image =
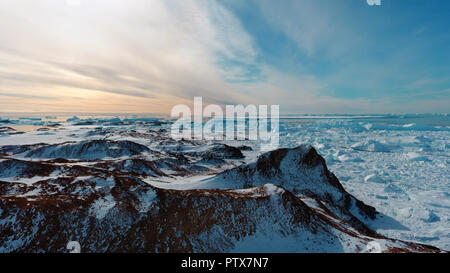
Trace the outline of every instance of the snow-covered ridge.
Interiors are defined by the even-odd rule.
[[[2,216],[0,223],[2,227],[0,246],[0,252],[34,252],[39,251],[64,252],[66,242],[74,238],[83,246],[84,252],[219,252],[244,251],[254,246],[254,240],[261,238],[279,238],[283,241],[272,241],[272,252],[286,251],[286,240],[297,246],[291,251],[300,252],[363,252],[368,242],[376,241],[383,245],[383,251],[391,252],[396,251],[434,252],[438,249],[422,245],[403,242],[356,231],[352,226],[337,219],[333,215],[315,211],[290,192],[268,185],[242,191],[196,190],[187,191],[165,190],[146,185],[127,177],[116,177],[110,182],[100,179],[95,186],[92,179],[69,181],[49,181],[40,185],[41,191],[35,188],[30,192],[13,184],[0,184]],[[53,194],[48,190],[42,195],[42,187],[61,185],[63,183],[75,186],[73,190],[63,194]],[[105,186],[98,188],[101,181]],[[49,240],[41,240],[42,236]],[[10,194],[15,190],[16,194]]]
[[[43,146],[25,153],[23,157],[32,158],[36,158],[53,159],[58,158],[71,159],[92,160],[96,160],[104,158],[115,158],[125,156],[129,156],[138,155],[145,152],[149,152],[151,150],[145,146],[129,141],[92,140],[87,141],[83,141],[76,143],[70,143],[58,144]]]

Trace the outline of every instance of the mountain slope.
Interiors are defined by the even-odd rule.
[[[73,240],[80,242],[83,252],[217,252],[246,251],[252,249],[260,240],[279,239],[271,241],[270,251],[323,252],[356,252],[363,251],[368,243],[375,240],[381,244],[384,251],[402,250],[407,251],[433,252],[438,250],[431,247],[392,240],[379,236],[373,237],[354,230],[350,225],[312,209],[290,192],[270,184],[245,190],[195,190],[185,191],[165,190],[152,187],[130,178],[117,177],[112,180],[97,180],[95,186],[87,181],[65,181],[66,185],[76,184],[73,192],[33,195],[29,192],[21,195],[12,195],[11,183],[1,183],[0,214],[0,252],[65,252],[66,243]],[[47,181],[37,186],[43,188],[52,184],[62,184],[62,181]],[[22,193],[27,191],[21,188]]]
[[[364,252],[373,240],[386,252],[439,252],[437,248],[385,238],[369,229],[365,222],[376,217],[377,211],[348,193],[333,173],[328,170],[325,160],[310,146],[304,145],[291,149],[280,149],[262,154],[251,164],[257,153],[251,146],[234,147],[229,143],[171,139],[168,130],[143,121],[142,128],[138,130],[131,129],[136,125],[134,121],[121,121],[121,126],[131,125],[131,128],[100,127],[92,120],[80,127],[75,127],[64,132],[68,138],[53,139],[52,144],[42,143],[42,136],[24,145],[7,145],[0,147],[0,252],[68,252],[66,246],[69,241],[79,241],[84,252]],[[83,140],[77,141],[76,134]]]

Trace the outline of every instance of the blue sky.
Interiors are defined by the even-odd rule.
[[[389,113],[448,112],[450,103],[450,33],[450,2],[422,0],[382,0],[381,6],[369,6],[365,0],[238,0],[209,1],[195,0],[176,1],[64,0],[0,0],[0,111],[170,112],[171,107],[178,103],[191,103],[194,96],[202,96],[207,102],[225,104],[279,104],[281,113],[287,114],[318,113]]]
[[[321,90],[321,94],[344,99],[376,99],[385,98],[393,103],[408,104],[407,100],[424,100],[443,99],[448,101],[450,94],[450,51],[448,46],[450,42],[450,1],[416,1],[384,0],[381,6],[370,6],[364,1],[341,1],[331,0],[309,1],[283,1],[283,5],[278,5],[272,1],[263,4],[257,1],[225,1],[225,5],[237,16],[247,31],[251,33],[258,48],[258,61],[275,67],[284,73],[293,75],[304,74],[311,74],[327,85]],[[249,80],[264,80],[259,71],[251,68]],[[441,111],[449,110],[448,106]],[[434,111],[431,105],[430,112]]]

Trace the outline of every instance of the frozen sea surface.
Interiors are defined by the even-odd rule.
[[[370,118],[323,119],[309,120],[305,123],[305,118],[280,121],[280,147],[293,147],[303,143],[311,143],[326,160],[330,170],[335,173],[347,190],[361,200],[373,206],[385,216],[370,225],[379,232],[390,237],[429,244],[448,250],[450,249],[450,152],[450,117],[446,115],[413,115]]]

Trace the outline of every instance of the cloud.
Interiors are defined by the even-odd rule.
[[[68,5],[63,1],[0,1],[0,14],[2,22],[0,29],[0,56],[1,88],[32,95],[36,88],[52,90],[64,87],[126,95],[144,98],[161,98],[160,103],[164,104],[162,99],[168,95],[190,100],[195,95],[201,95],[210,101],[230,101],[249,100],[234,87],[223,80],[225,73],[231,73],[222,69],[216,64],[226,61],[238,61],[247,65],[251,64],[254,60],[256,52],[250,35],[243,31],[238,19],[230,12],[214,1],[135,1],[103,0],[81,1],[78,6]],[[167,101],[164,106],[169,110],[174,101]],[[53,91],[44,91],[44,95],[56,93]],[[58,96],[66,96],[61,92]]]
[[[43,96],[35,96],[27,94],[13,93],[4,93],[0,92],[0,97],[5,97],[22,98],[38,99],[45,100],[51,100],[55,99],[53,97]]]
[[[347,2],[306,0],[302,1],[287,0],[281,5],[269,0],[261,0],[245,3],[208,0],[145,0],[84,0],[74,1],[52,0],[0,0],[0,89],[4,98],[0,105],[0,111],[23,111],[29,109],[40,111],[127,112],[169,112],[172,106],[179,103],[191,104],[193,96],[203,96],[204,101],[212,103],[261,104],[279,104],[282,113],[367,113],[424,110],[417,101],[402,105],[398,102],[407,91],[446,90],[448,83],[447,75],[437,75],[433,69],[420,68],[426,55],[431,51],[418,40],[393,39],[378,43],[388,24],[378,19],[379,13],[360,11]],[[261,17],[259,35],[247,27],[253,16]],[[432,32],[432,26],[425,25],[426,32],[408,31],[418,39]],[[439,101],[432,107],[433,100],[428,97],[427,107],[445,111],[446,107]],[[251,15],[243,16],[235,11],[248,7]],[[270,47],[274,56],[267,56],[267,45],[271,42],[278,46]],[[439,99],[449,97],[445,92],[439,95]],[[282,41],[273,41],[273,37],[284,37]],[[360,6],[369,9],[362,0]]]

